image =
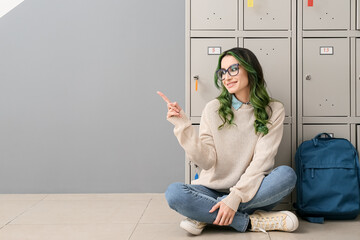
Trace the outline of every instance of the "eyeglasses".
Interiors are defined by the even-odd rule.
[[[238,63],[231,65],[227,70],[223,69],[220,69],[216,71],[217,76],[219,80],[224,80],[227,72],[228,72],[230,76],[236,76],[239,72],[239,68],[240,64]]]

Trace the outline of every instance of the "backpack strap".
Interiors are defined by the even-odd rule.
[[[359,185],[359,193],[360,191],[360,171],[359,156],[357,151],[354,147],[355,155],[355,163],[357,170],[357,174]],[[360,208],[360,202],[359,204],[359,210]]]

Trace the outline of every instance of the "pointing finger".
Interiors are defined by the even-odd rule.
[[[158,91],[157,90],[157,94],[161,96],[165,102],[170,103],[170,101],[162,92]]]

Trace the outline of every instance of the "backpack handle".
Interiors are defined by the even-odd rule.
[[[324,135],[328,138],[332,138],[332,136],[328,133],[322,132],[324,133],[320,133],[315,136],[312,140],[315,147],[317,146],[318,141],[319,137],[320,139],[322,135]]]
[[[324,133],[320,133],[313,138],[318,138],[316,139],[321,138],[322,135],[326,135],[327,138],[332,138],[332,136],[328,133],[322,132]]]

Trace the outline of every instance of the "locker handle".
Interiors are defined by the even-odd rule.
[[[198,89],[198,81],[199,77],[200,76],[197,75],[193,76],[194,81],[195,79],[195,91],[199,90]]]
[[[308,7],[313,7],[313,0],[308,0]]]
[[[311,80],[311,75],[306,75],[305,78],[307,80]]]

